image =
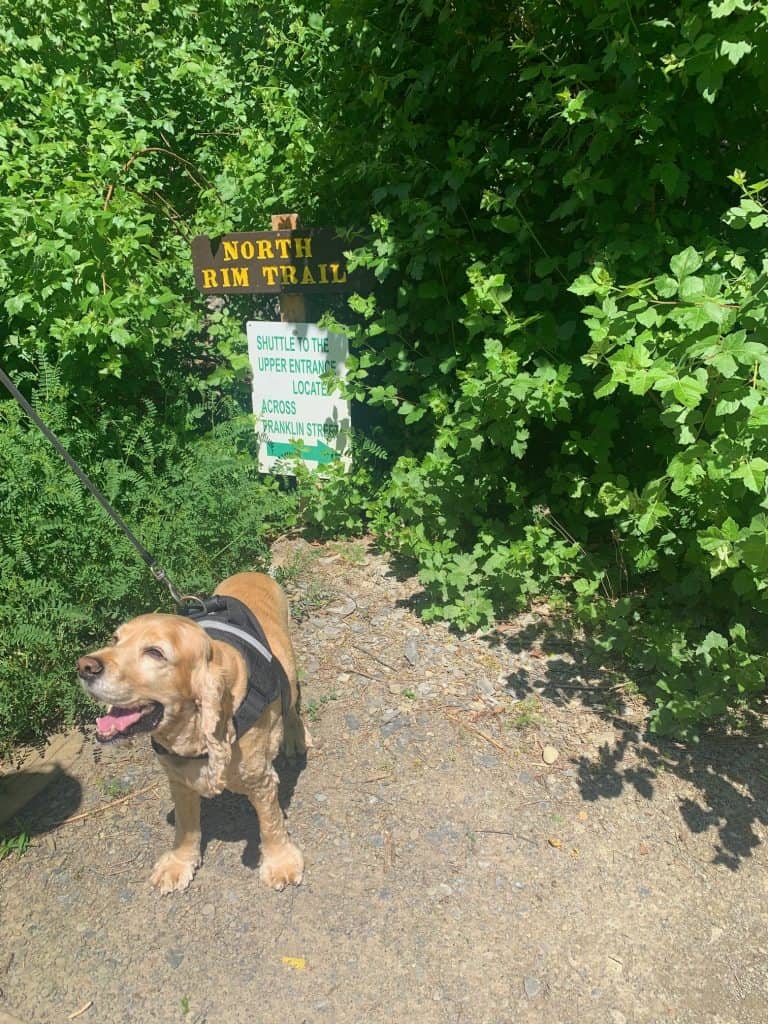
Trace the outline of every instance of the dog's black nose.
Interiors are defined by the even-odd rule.
[[[85,679],[92,679],[98,677],[104,670],[104,665],[102,661],[96,657],[90,655],[86,655],[78,659],[77,664],[78,674]]]

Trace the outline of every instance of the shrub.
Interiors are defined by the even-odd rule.
[[[447,5],[400,0],[388,20],[364,0],[351,0],[328,9],[336,40],[347,37],[346,57],[325,100],[340,128],[331,141],[349,155],[335,183],[345,211],[370,216],[370,242],[355,258],[379,279],[376,297],[354,297],[352,310],[366,325],[354,331],[347,393],[387,417],[386,448],[397,455],[389,478],[367,498],[371,525],[383,543],[415,559],[426,591],[426,614],[469,628],[488,625],[542,591],[565,590],[606,649],[625,653],[656,702],[655,727],[693,736],[697,722],[761,692],[763,667],[766,474],[763,365],[767,347],[762,241],[732,229],[766,223],[758,186],[747,186],[768,164],[765,140],[753,131],[766,85],[768,25],[765,6],[698,0],[672,5],[498,3]],[[748,191],[723,226],[734,183]]]
[[[120,621],[151,609],[173,611],[168,593],[153,578],[125,537],[87,493],[46,440],[11,401],[0,402],[0,461],[7,469],[0,481],[0,570],[4,582],[0,602],[0,745],[41,739],[52,726],[73,720],[87,705],[76,678],[73,661],[86,650],[105,641]],[[172,433],[157,443],[153,416],[120,434],[119,427],[104,418],[89,431],[67,422],[56,374],[48,371],[49,388],[36,394],[37,409],[66,444],[183,593],[209,593],[220,579],[235,571],[264,568],[269,562],[268,539],[296,523],[297,500],[274,480],[258,475],[253,450],[254,431],[251,416],[232,417],[184,447]],[[105,445],[101,432],[110,434],[110,449],[120,451],[120,458],[99,456]]]

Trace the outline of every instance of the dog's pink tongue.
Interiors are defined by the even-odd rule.
[[[113,707],[109,714],[96,719],[96,725],[100,734],[104,735],[108,735],[115,732],[122,732],[141,718],[141,711],[130,709],[117,707]]]

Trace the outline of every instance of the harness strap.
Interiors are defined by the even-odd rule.
[[[273,658],[272,652],[247,632],[232,624],[213,619],[207,619],[206,618],[193,620],[209,633],[221,632],[230,634],[236,636],[243,642],[249,645],[259,653],[270,663]]]
[[[261,713],[264,709],[261,703],[260,696],[250,685],[245,696],[233,718],[237,740]],[[152,749],[159,755],[168,756],[180,761],[204,759],[208,758],[207,752],[196,755],[180,755],[168,750],[159,743],[154,737],[150,737]],[[290,687],[286,685],[281,687],[281,710],[284,720],[290,708]],[[249,697],[252,704],[256,703],[257,707],[249,707]]]

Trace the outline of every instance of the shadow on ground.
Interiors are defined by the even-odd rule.
[[[12,792],[16,785],[30,786],[41,790],[20,808],[18,812],[0,826],[0,835],[16,835],[20,829],[31,836],[43,834],[76,813],[82,802],[83,793],[81,783],[58,766],[52,772],[41,773],[27,772],[13,772],[3,776],[3,788],[8,793]]]
[[[680,823],[694,834],[714,830],[718,836],[713,861],[735,871],[761,841],[754,826],[768,823],[768,766],[766,762],[766,730],[757,717],[738,735],[711,733],[695,744],[682,744],[652,736],[642,724],[627,721],[623,697],[587,644],[575,640],[544,618],[510,634],[501,629],[488,636],[491,646],[504,647],[512,654],[526,651],[538,656],[508,675],[506,689],[518,699],[535,693],[562,707],[577,697],[620,733],[615,743],[604,745],[595,757],[582,756],[575,760],[580,788],[584,800],[593,801],[618,798],[628,786],[644,799],[651,800],[661,773],[672,773],[693,787],[699,796],[679,798]],[[567,651],[567,659],[559,656]]]

